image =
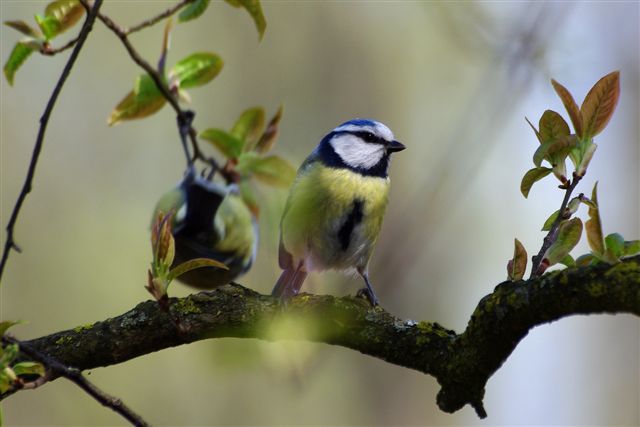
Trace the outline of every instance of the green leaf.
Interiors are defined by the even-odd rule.
[[[32,27],[24,21],[20,20],[14,21],[5,21],[4,24],[20,32],[25,35],[38,39],[43,38],[43,34],[38,30]]]
[[[259,0],[226,0],[227,3],[235,7],[241,7],[245,9],[249,13],[253,20],[258,31],[260,40],[263,38],[264,33],[266,29],[266,21],[262,10],[261,5]]]
[[[130,120],[143,118],[153,114],[162,108],[165,104],[166,100],[151,77],[147,74],[143,74],[138,77],[133,90],[126,95],[115,108],[112,112],[108,120],[109,127],[124,120]]]
[[[216,260],[207,258],[196,258],[182,263],[170,270],[167,279],[171,281],[179,277],[179,276],[195,269],[206,267],[213,267],[228,270],[228,267],[224,264]]]
[[[560,164],[569,154],[572,149],[576,147],[577,139],[568,135],[560,137],[543,142],[538,148],[534,154],[533,159],[534,164],[538,167],[540,167],[542,161],[546,160],[554,166]]]
[[[624,255],[625,249],[624,251],[625,241],[623,236],[618,233],[612,233],[608,235],[604,239],[606,250],[617,259]]]
[[[241,155],[244,145],[243,141],[238,139],[232,135],[223,130],[215,128],[209,128],[199,134],[200,138],[204,139],[212,143],[223,155],[229,159],[236,159]]]
[[[35,362],[25,361],[27,362],[20,362],[12,366],[13,370],[16,376],[25,375],[33,375],[44,376],[45,372],[44,366],[42,364]]]
[[[587,170],[589,164],[598,146],[589,140],[586,143],[586,148],[583,148],[583,153],[579,164],[577,168],[577,175],[584,176]]]
[[[0,337],[4,335],[9,328],[15,325],[25,323],[22,321],[4,321],[0,322]]]
[[[558,216],[560,211],[558,210],[557,210],[551,214],[545,222],[541,230],[542,231],[547,231],[551,230],[552,225],[554,224]]]
[[[265,116],[264,110],[258,106],[254,108],[251,108],[244,111],[234,125],[231,131],[231,134],[238,139],[244,142],[244,150],[246,151],[252,148],[261,134],[264,126]]]
[[[640,253],[640,240],[634,240],[632,241],[625,241],[624,246],[624,251],[623,256],[630,256],[635,255]]]
[[[540,180],[548,175],[552,172],[552,169],[545,167],[539,167],[528,170],[523,177],[521,183],[520,188],[521,192],[526,199],[534,183]]]
[[[36,49],[34,49],[25,43],[19,41],[14,47],[3,69],[4,73],[9,85],[13,86],[14,78],[15,74],[20,67],[33,52]]]
[[[615,71],[601,78],[591,89],[586,96],[580,109],[582,120],[584,126],[583,135],[584,139],[590,139],[600,133],[607,125],[615,110],[619,97],[620,92],[619,77],[619,71]]]
[[[597,204],[593,202],[593,201],[586,197],[582,196],[581,198],[580,196],[580,201],[587,206],[591,208],[597,209],[598,208]]]
[[[595,257],[591,254],[586,254],[579,256],[575,261],[575,265],[578,267],[584,267],[592,264],[597,261]]]
[[[4,372],[0,372],[0,393],[4,393],[10,389],[13,383],[12,379]]]
[[[178,19],[179,22],[186,22],[197,18],[202,15],[207,8],[211,0],[195,0],[180,12]]]
[[[18,355],[19,353],[19,348],[17,344],[9,344],[4,347],[0,356],[0,372],[4,366],[5,367],[9,366]]]
[[[51,15],[45,15],[44,17],[39,15],[35,15],[35,19],[39,26],[46,40],[50,40],[56,36],[60,32],[61,28],[61,24],[55,16]]]
[[[282,104],[274,116],[270,121],[266,129],[258,142],[255,147],[255,151],[259,153],[265,153],[271,150],[274,144],[277,137],[279,127],[279,123],[282,117],[283,108]]]
[[[569,135],[571,133],[568,125],[559,113],[552,110],[546,110],[541,117],[539,121],[539,132],[542,143],[552,141]]]
[[[560,225],[557,237],[553,244],[549,247],[545,253],[544,258],[547,262],[549,266],[556,264],[562,260],[576,246],[580,239],[582,233],[583,227],[582,221],[578,218],[572,218],[574,219],[563,221]]]
[[[240,156],[237,167],[238,170],[241,174],[249,176],[250,175],[254,176],[259,180],[267,184],[280,187],[289,187],[296,175],[296,170],[291,164],[282,158],[274,155],[265,157],[260,157],[256,152],[245,152]]]
[[[59,0],[49,3],[45,10],[45,16],[50,17],[48,16],[54,17],[58,24],[58,29],[54,35],[60,34],[75,25],[85,13],[85,10],[81,3],[77,0]]]
[[[207,52],[199,52],[191,55],[176,63],[170,72],[170,77],[172,84],[176,84],[180,88],[184,89],[194,87],[201,86],[207,83],[217,76],[223,67],[223,62],[219,55]]]
[[[572,256],[568,254],[559,262],[562,264],[566,266],[567,267],[573,267],[577,264],[576,263]]]
[[[259,216],[260,208],[253,188],[249,179],[245,178],[240,180],[239,186],[240,194],[244,202],[252,213],[256,218]]]
[[[597,208],[589,207],[588,213],[590,218],[585,225],[588,243],[594,253],[599,256],[603,256],[605,251],[603,235],[599,213],[599,209]],[[591,201],[598,207],[597,192],[597,182],[596,182],[592,191]]]
[[[524,276],[526,270],[527,260],[527,253],[524,247],[520,241],[517,238],[513,240],[515,245],[513,258],[509,261],[507,265],[508,275],[508,280],[514,281],[521,280]]]
[[[582,130],[583,126],[582,121],[582,117],[578,106],[570,92],[562,85],[553,79],[552,78],[551,82],[556,92],[560,98],[568,113],[574,127],[576,135],[580,138],[582,137]]]

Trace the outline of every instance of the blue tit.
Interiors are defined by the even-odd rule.
[[[388,172],[391,154],[405,149],[404,145],[397,141],[389,128],[383,124],[373,120],[355,119],[342,124],[326,135],[300,167],[287,199],[280,228],[279,264],[283,271],[272,292],[273,296],[288,297],[297,294],[309,272],[331,269],[349,272],[354,270],[363,278],[366,286],[358,293],[364,293],[373,306],[379,304],[368,276],[368,264],[380,230],[388,200],[390,182]]]
[[[229,270],[208,267],[198,268],[182,275],[178,279],[186,284],[203,289],[210,289],[226,284],[249,270],[255,257],[258,238],[257,223],[256,219],[238,193],[237,185],[224,186],[196,174],[195,169],[191,166],[187,171],[183,180],[177,187],[164,194],[157,203],[154,214],[154,221],[160,211],[164,213],[174,212],[172,230],[175,241],[175,257],[173,266],[195,258],[212,258],[225,264]]]

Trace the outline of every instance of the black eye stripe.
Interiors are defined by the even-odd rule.
[[[380,137],[375,135],[371,132],[367,131],[352,131],[350,133],[359,137],[366,142],[371,143],[385,144],[386,142],[387,141]]]

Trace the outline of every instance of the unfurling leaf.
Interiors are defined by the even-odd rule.
[[[604,256],[605,249],[603,235],[599,213],[599,209],[597,208],[590,207],[588,211],[590,219],[586,222],[585,226],[588,242],[594,254],[600,256]],[[598,207],[597,192],[597,182],[596,182],[592,191],[591,201]]]
[[[548,175],[552,172],[552,169],[544,167],[538,167],[529,170],[523,177],[521,183],[520,188],[521,192],[526,199],[534,183],[540,180]]]
[[[197,258],[186,261],[171,269],[167,277],[169,282],[173,280],[186,273],[195,269],[206,267],[213,267],[228,270],[228,267],[223,263],[213,259],[205,258]]]
[[[556,264],[563,260],[576,245],[579,241],[582,233],[583,227],[582,221],[578,218],[574,218],[562,222],[559,227],[557,238],[547,250],[543,258],[546,260],[549,266]]]
[[[27,44],[23,42],[18,42],[14,47],[3,69],[6,78],[10,86],[14,85],[13,84],[15,74],[20,67],[33,52],[35,49]]]
[[[618,233],[611,233],[605,237],[604,242],[605,242],[606,252],[610,254],[615,260],[617,260],[624,255],[624,248],[625,242],[623,236]]]
[[[76,24],[84,14],[85,10],[82,4],[77,0],[57,0],[48,4],[45,10],[45,16],[51,16],[55,18],[58,23],[58,28],[55,35],[62,33]]]
[[[199,52],[189,56],[176,63],[170,72],[170,79],[173,85],[184,89],[194,87],[201,86],[207,83],[217,76],[223,67],[223,61],[218,54],[206,52]]]
[[[541,231],[550,231],[553,225],[558,217],[560,211],[558,210],[557,210],[551,214],[545,222],[542,227]]]
[[[153,114],[162,108],[165,104],[166,100],[151,77],[147,74],[143,74],[138,77],[133,90],[122,99],[112,112],[108,120],[110,126],[116,124],[121,121],[143,118]]]
[[[278,132],[279,127],[279,123],[281,119],[283,110],[282,104],[274,116],[270,121],[266,129],[258,142],[255,147],[255,151],[259,153],[265,153],[271,150],[275,142]]]
[[[260,157],[256,152],[245,152],[240,156],[237,168],[242,174],[248,176],[253,175],[259,180],[270,185],[282,187],[288,187],[296,176],[296,169],[288,162],[282,158],[274,155],[265,157]]]
[[[582,117],[579,108],[570,92],[562,85],[553,79],[552,78],[551,82],[556,92],[560,98],[568,113],[575,130],[576,135],[580,138],[582,137],[583,133]]]
[[[625,241],[624,244],[624,251],[623,256],[632,256],[638,254],[640,254],[640,240],[635,240],[633,241]]]
[[[211,0],[195,0],[181,11],[178,17],[178,22],[186,22],[197,18],[202,15],[207,8]]]
[[[598,208],[597,204],[588,198],[583,195],[581,195],[580,200],[582,203],[591,208],[597,209]]]
[[[38,39],[42,38],[43,34],[38,30],[32,27],[25,22],[20,20],[14,21],[5,21],[4,24],[20,32],[25,35]]]
[[[586,96],[580,109],[584,129],[583,132],[584,139],[589,139],[600,133],[606,126],[614,112],[618,101],[620,92],[619,77],[619,71],[614,71],[600,79],[591,89]]]
[[[235,7],[240,7],[245,8],[252,18],[258,31],[260,40],[263,38],[264,33],[266,29],[266,21],[262,10],[261,5],[259,0],[226,0],[227,3]]]
[[[45,372],[44,366],[42,364],[35,362],[26,361],[24,362],[20,362],[12,366],[12,369],[17,376],[24,375],[31,375],[44,376]]]
[[[589,164],[597,148],[596,144],[590,141],[588,141],[580,162],[576,169],[577,169],[577,175],[584,176],[587,170]]]
[[[35,19],[46,40],[50,40],[56,36],[61,30],[61,24],[55,16],[51,15],[39,16],[41,15],[35,15]]]
[[[508,280],[514,281],[521,280],[524,276],[526,268],[527,262],[527,253],[524,247],[518,239],[514,239],[515,245],[513,258],[509,261],[507,266],[508,272]]]
[[[260,136],[264,127],[265,118],[265,114],[263,109],[259,107],[254,107],[244,111],[236,122],[231,130],[231,135],[244,142],[244,152],[252,149]]]
[[[229,159],[237,159],[242,152],[244,146],[244,142],[223,130],[215,128],[209,128],[199,134],[199,137],[212,143],[223,155]]]

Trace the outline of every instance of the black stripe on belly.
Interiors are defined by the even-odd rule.
[[[344,223],[340,228],[338,232],[338,239],[340,243],[342,250],[345,251],[349,246],[351,240],[351,236],[355,226],[361,222],[363,218],[363,201],[360,199],[354,199],[353,206]]]

